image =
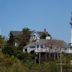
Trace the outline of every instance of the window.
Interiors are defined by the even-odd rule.
[[[43,45],[41,45],[41,48],[43,48]]]
[[[30,46],[30,48],[35,48],[35,46]]]
[[[27,52],[27,49],[25,49],[25,52]]]
[[[33,35],[34,37],[36,36],[34,35]]]
[[[37,45],[37,48],[39,48],[39,45]]]

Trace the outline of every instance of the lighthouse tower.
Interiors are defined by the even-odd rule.
[[[72,12],[71,14],[71,18],[70,22],[71,30],[70,28],[71,32],[71,41],[70,46],[72,49]]]
[[[0,36],[1,34],[1,27],[0,29]]]

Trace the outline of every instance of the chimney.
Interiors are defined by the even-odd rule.
[[[47,32],[45,27],[44,30],[45,34]]]

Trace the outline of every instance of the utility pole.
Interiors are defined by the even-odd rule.
[[[41,53],[39,51],[39,65],[41,62]]]
[[[38,57],[37,59],[37,57],[38,53],[35,53],[35,65],[37,62]]]

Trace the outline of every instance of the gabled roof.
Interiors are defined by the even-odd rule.
[[[10,34],[11,32],[14,37],[15,37],[22,34],[22,31],[11,31]],[[42,31],[37,31],[37,32],[40,36],[45,32]],[[51,36],[47,31],[46,34],[46,35]],[[32,34],[34,31],[31,31]]]
[[[47,40],[46,45],[46,46],[50,47],[53,46],[51,47],[63,48],[68,48],[68,46],[66,42],[62,40],[58,40],[54,39],[52,40]]]
[[[22,31],[11,31],[10,33],[14,36],[16,37],[17,36],[22,34]]]
[[[62,40],[55,40],[57,39],[50,40],[40,39],[40,40],[35,42],[31,42],[23,48],[26,48],[30,46],[33,46],[37,44],[41,45],[45,45],[47,47],[52,48],[50,47],[55,48],[53,47],[60,48],[68,48],[68,46],[66,42]]]

